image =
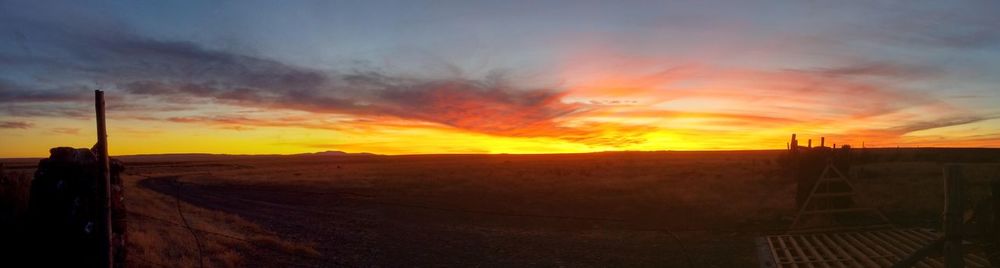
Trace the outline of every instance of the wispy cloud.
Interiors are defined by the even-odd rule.
[[[30,128],[34,126],[35,125],[29,122],[15,121],[0,121],[0,129],[26,129]]]
[[[835,77],[870,77],[894,79],[925,79],[943,75],[944,70],[933,66],[923,65],[909,65],[896,63],[880,62],[862,62],[847,66],[827,67],[793,70],[811,74]]]
[[[175,117],[167,118],[166,121],[177,123],[197,123],[218,126],[225,129],[238,130],[246,130],[250,127],[297,127],[313,129],[332,130],[341,130],[345,127],[334,122],[322,123],[311,119],[303,118],[286,117],[271,119],[265,119],[236,116],[193,116],[191,117]],[[155,121],[160,119],[151,119]]]
[[[73,135],[78,135],[80,130],[79,128],[54,128],[53,127],[52,132],[60,134]]]
[[[891,12],[879,12],[880,16],[878,20],[862,27],[856,27],[851,30],[862,33],[868,39],[881,40],[897,46],[910,46],[914,45],[950,49],[981,49],[1000,46],[1000,34],[996,30],[1000,25],[1000,18],[996,17],[994,11],[1000,8],[1000,4],[990,1],[970,2],[939,3],[915,5],[911,3],[883,3],[882,6],[871,10],[891,10]]]
[[[20,85],[0,78],[0,104],[7,103],[25,103],[48,102],[78,102],[86,99],[87,89],[82,87],[67,87],[51,89],[43,89],[25,85]]]
[[[71,56],[54,62],[27,56],[7,57],[81,76],[90,81],[102,81],[123,92],[138,96],[151,96],[159,99],[158,106],[164,103],[184,104],[196,99],[206,99],[229,105],[297,110],[319,113],[340,113],[364,115],[389,115],[401,118],[437,123],[465,130],[499,135],[530,136],[540,134],[530,128],[559,129],[553,119],[579,111],[582,105],[561,103],[559,89],[533,89],[518,88],[497,77],[479,80],[460,78],[430,79],[408,78],[371,70],[364,70],[341,73],[299,67],[260,57],[209,49],[190,42],[163,41],[142,37],[123,30],[111,33],[75,33],[62,36],[66,44],[54,44]],[[87,91],[79,88],[44,91],[8,83],[0,83],[0,92],[5,102],[21,104],[33,102],[81,102]],[[24,115],[46,115],[67,114],[72,110],[64,106],[49,105],[28,111],[8,109],[8,113]],[[34,32],[50,30],[54,27],[42,27]],[[212,118],[215,122],[224,123],[220,118]]]

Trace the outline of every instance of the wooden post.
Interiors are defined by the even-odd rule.
[[[964,190],[964,182],[960,167],[957,165],[946,165],[944,173],[944,179],[945,201],[943,215],[943,228],[945,240],[943,249],[945,268],[952,268],[964,267],[964,254],[962,248],[962,228],[964,209],[964,198],[963,194]]]
[[[821,140],[820,147],[824,147],[825,145],[825,137],[821,137]]]
[[[987,251],[988,259],[993,267],[1000,267],[1000,178],[994,178],[990,181],[992,209],[993,207],[992,216],[993,221],[990,232],[987,233],[993,236],[988,238],[988,240],[992,240],[992,246]]]
[[[96,148],[100,174],[98,185],[98,194],[101,205],[99,216],[98,234],[100,235],[100,263],[101,267],[113,267],[112,231],[111,210],[110,195],[111,191],[110,176],[110,171],[105,113],[105,109],[104,92],[100,90],[95,90],[95,104],[98,140]]]
[[[796,134],[792,134],[792,140],[791,138],[790,148],[793,153],[797,152],[798,142],[796,138]]]
[[[811,139],[808,139],[808,147],[811,148],[812,148],[811,144],[812,145]]]

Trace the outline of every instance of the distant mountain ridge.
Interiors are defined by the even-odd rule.
[[[349,153],[341,151],[329,150],[330,151],[326,151],[309,153],[294,154],[292,155],[299,156],[305,156],[309,155],[318,156],[336,156],[359,155],[377,155],[375,154],[366,152],[356,153]]]
[[[160,161],[171,160],[171,161],[183,159],[189,161],[217,159],[221,157],[269,157],[292,156],[367,156],[378,155],[366,152],[358,153],[349,153],[341,151],[324,151],[320,152],[305,153],[293,154],[223,154],[201,153],[177,153],[155,154],[121,155],[112,155],[113,158],[129,161]]]

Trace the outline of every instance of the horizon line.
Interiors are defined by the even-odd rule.
[[[365,152],[347,152],[334,150],[283,154],[267,153],[257,154],[237,154],[221,153],[199,152],[181,152],[151,153],[112,155],[112,157],[127,157],[160,156],[196,155],[207,156],[245,156],[249,157],[258,156],[307,156],[311,155],[320,156],[324,156],[323,153],[344,153],[340,156],[417,156],[440,155],[561,155],[584,154],[617,153],[646,153],[669,152],[739,152],[762,151],[780,151],[787,150],[787,148],[772,149],[709,149],[687,150],[624,150],[602,151],[574,152],[530,153],[497,153],[469,152],[465,153],[457,152],[427,153],[416,153],[388,154]],[[852,149],[1000,149],[1000,147],[948,147],[930,146],[908,147],[899,146],[895,147],[852,147]],[[0,156],[0,160],[45,158],[49,156]],[[803,148],[818,148],[821,146],[811,147],[799,146]]]

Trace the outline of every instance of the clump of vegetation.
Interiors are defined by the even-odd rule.
[[[20,229],[24,215],[27,209],[29,193],[30,193],[31,176],[27,173],[23,172],[5,172],[0,167],[0,230],[8,230],[15,231]]]

